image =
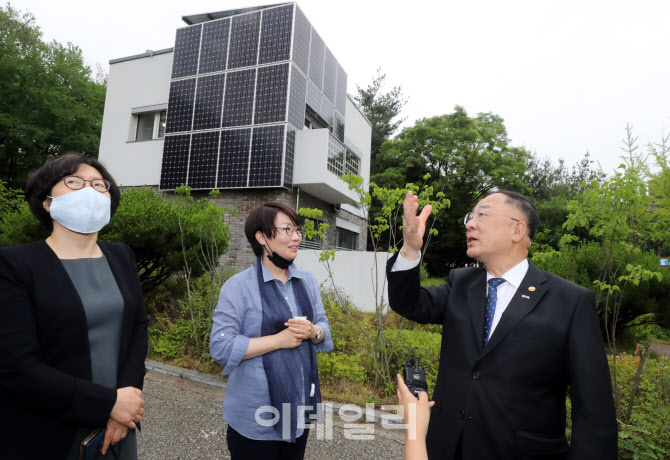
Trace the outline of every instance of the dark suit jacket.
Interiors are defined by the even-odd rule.
[[[617,458],[617,427],[609,372],[592,291],[541,270],[531,264],[526,275],[485,347],[483,343],[486,291],[486,271],[483,267],[451,270],[447,284],[420,288],[420,269],[390,272],[397,255],[387,263],[389,301],[391,308],[406,318],[422,323],[443,324],[443,334],[437,380],[433,395],[436,405],[432,410],[427,438],[429,459],[453,459],[460,438],[464,460],[544,459],[613,460]],[[572,405],[572,442],[569,448],[565,437],[566,415],[566,395],[569,386]]]
[[[78,426],[95,428],[105,426],[116,400],[116,390],[93,384],[86,316],[81,300],[62,263],[44,241],[21,246],[0,248],[0,459],[63,458],[73,441]],[[137,270],[132,252],[128,246],[116,243],[97,242],[107,259],[124,300],[123,324],[118,365],[118,388],[130,386],[142,389],[145,372],[144,362],[147,352],[147,318]]]

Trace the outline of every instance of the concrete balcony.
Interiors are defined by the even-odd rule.
[[[338,177],[343,174],[352,173],[360,175],[360,159],[326,129],[316,129],[296,131],[293,177],[293,187],[299,187],[306,192],[331,204],[354,204],[358,199],[358,195],[348,189],[348,185]]]

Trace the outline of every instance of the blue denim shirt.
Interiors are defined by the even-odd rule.
[[[262,317],[262,305],[256,277],[256,270],[254,266],[231,277],[222,288],[217,306],[213,314],[213,325],[210,340],[210,352],[213,359],[224,367],[223,375],[229,375],[223,406],[223,416],[227,423],[242,435],[250,439],[263,440],[282,440],[273,427],[260,426],[254,418],[258,407],[270,405],[269,390],[261,356],[245,360],[243,358],[247,350],[250,338],[257,338],[261,336]],[[314,324],[322,327],[324,332],[324,341],[314,346],[316,351],[327,352],[334,349],[329,325],[315,278],[310,272],[300,270],[293,263],[288,270],[288,278],[286,285],[273,277],[263,264],[262,269],[264,282],[276,282],[292,311],[285,311],[287,320],[298,314],[292,286],[292,278],[301,278],[305,281],[306,289],[314,310]],[[304,430],[299,427],[296,435],[300,436]]]

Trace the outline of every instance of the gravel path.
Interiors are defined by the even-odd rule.
[[[668,344],[654,343],[650,346],[651,351],[653,351],[659,354],[659,355],[663,355],[669,357],[670,357],[670,345]]]
[[[143,430],[138,435],[139,459],[146,460],[183,459],[230,459],[225,440],[226,425],[221,416],[221,405],[226,389],[211,386],[177,377],[149,371],[146,377],[144,395],[147,405],[147,410],[142,425]],[[398,430],[385,430],[378,424],[374,424],[374,440],[352,440],[345,437],[351,433],[351,429],[345,430],[344,423],[334,416],[332,426],[332,440],[317,439],[317,430],[311,430],[305,459],[331,460],[362,459],[403,459],[404,432]]]

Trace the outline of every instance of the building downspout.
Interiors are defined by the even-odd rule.
[[[300,193],[300,187],[297,187],[297,191],[296,206],[296,213],[299,209],[299,205]]]

